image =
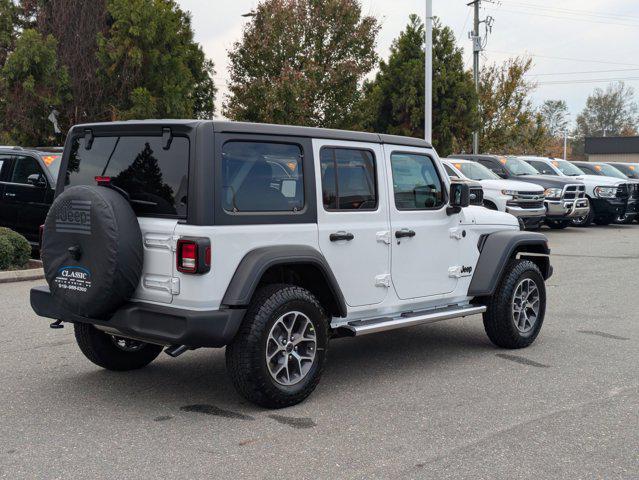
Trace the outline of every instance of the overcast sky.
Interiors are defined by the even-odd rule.
[[[535,66],[530,77],[540,83],[534,95],[535,103],[541,103],[547,99],[566,99],[574,119],[584,106],[587,96],[595,87],[604,87],[612,80],[626,79],[627,83],[639,91],[639,2],[635,0],[502,0],[493,4],[483,2],[482,17],[494,16],[493,30],[481,62],[500,62],[509,56],[527,54],[533,56]],[[216,80],[222,96],[226,93],[227,63],[227,51],[240,36],[244,19],[240,15],[250,11],[258,4],[257,0],[177,0],[182,7],[192,13],[196,39],[202,44],[206,54],[215,61],[217,73]],[[392,41],[404,27],[411,13],[424,14],[425,0],[361,0],[364,13],[375,16],[383,23],[376,50],[386,59]],[[434,14],[440,17],[443,23],[451,27],[464,48],[467,66],[472,65],[468,32],[472,27],[471,7],[465,5],[471,0],[434,0]]]

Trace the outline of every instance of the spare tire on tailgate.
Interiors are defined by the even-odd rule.
[[[43,235],[42,258],[46,279],[52,295],[68,310],[78,315],[93,318],[105,318],[131,297],[139,284],[143,265],[143,251],[142,236],[137,218],[127,200],[119,193],[111,188],[99,186],[76,186],[67,189],[55,199],[46,219]]]

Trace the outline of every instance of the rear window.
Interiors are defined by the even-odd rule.
[[[133,209],[138,216],[165,216],[185,218],[187,214],[188,196],[188,182],[189,140],[183,137],[174,137],[169,149],[164,151],[162,137],[95,137],[91,150],[86,150],[84,138],[76,139],[73,144],[68,163],[66,185],[96,185],[95,177],[110,177],[112,185],[122,189],[129,195]]]

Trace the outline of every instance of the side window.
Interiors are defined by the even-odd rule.
[[[303,175],[302,150],[299,145],[263,142],[231,141],[223,146],[222,160],[223,204],[225,210],[231,212],[296,212],[303,209],[305,200]]]
[[[36,174],[43,175],[43,172],[36,159],[29,157],[17,157],[14,166],[10,182],[18,184],[29,184],[28,180],[29,176]]]
[[[422,154],[400,153],[392,153],[391,158],[391,164],[393,175],[393,181],[395,204],[398,210],[417,210],[436,209],[442,207],[445,203],[444,185],[440,178],[435,164],[431,157]]]
[[[528,163],[532,166],[542,174],[547,175],[557,175],[554,170],[545,163],[544,162],[536,161],[529,161]]]
[[[8,172],[2,171],[8,169],[9,163],[11,157],[3,155],[0,155],[0,181],[4,180],[5,176]]]
[[[446,164],[443,164],[446,172],[447,173],[449,177],[459,177],[459,174],[452,169],[451,167]]]
[[[323,205],[326,210],[376,210],[378,202],[375,158],[372,152],[365,150],[337,148],[322,148],[321,153],[321,170]]]

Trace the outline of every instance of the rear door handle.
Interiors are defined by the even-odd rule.
[[[416,236],[416,235],[415,231],[407,229],[403,229],[395,232],[395,236],[397,239],[406,238],[411,238]]]
[[[342,232],[339,232],[331,234],[329,238],[331,242],[344,241],[351,241],[355,238],[353,234],[352,233]]]

